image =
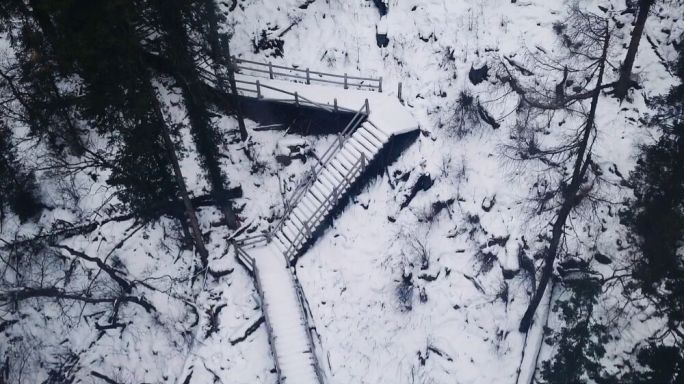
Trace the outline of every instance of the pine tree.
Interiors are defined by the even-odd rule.
[[[9,209],[19,216],[22,221],[26,220],[34,216],[40,212],[43,207],[37,194],[37,188],[33,174],[29,171],[18,161],[15,148],[12,141],[11,133],[7,126],[0,121],[0,180],[3,180],[0,184],[0,229],[6,216],[6,210]]]
[[[600,361],[605,354],[604,344],[610,340],[607,327],[594,319],[592,314],[601,290],[600,282],[590,278],[581,278],[574,281],[568,281],[564,283],[570,298],[557,301],[552,311],[559,313],[559,319],[563,325],[559,331],[550,336],[547,340],[548,345],[555,346],[555,355],[551,360],[542,362],[541,376],[544,382],[551,384],[560,384],[585,382],[590,379],[596,382],[606,383],[607,379],[602,377],[602,368]]]
[[[684,378],[684,248],[684,47],[680,46],[676,74],[681,83],[672,88],[668,95],[653,100],[658,112],[652,119],[651,124],[659,129],[662,134],[656,143],[645,147],[635,169],[630,175],[630,182],[634,188],[635,199],[631,203],[630,209],[624,212],[622,218],[635,235],[631,240],[639,252],[631,268],[631,279],[626,286],[629,293],[638,293],[645,295],[665,321],[666,326],[639,349],[637,357],[641,365],[646,367],[646,371],[631,373],[634,382],[681,382]]]

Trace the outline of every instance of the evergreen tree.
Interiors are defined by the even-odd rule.
[[[190,124],[190,130],[201,161],[204,168],[216,202],[222,209],[227,225],[232,228],[237,228],[237,219],[232,209],[231,203],[226,198],[226,176],[220,165],[219,147],[222,142],[215,125],[211,120],[212,114],[206,88],[201,79],[199,63],[203,57],[211,62],[211,42],[215,39],[204,17],[214,12],[207,2],[192,3],[179,0],[166,1],[158,0],[150,3],[153,14],[158,22],[163,38],[158,43],[159,49],[171,67],[171,72],[182,90]]]
[[[143,215],[151,214],[150,210],[162,203],[177,199],[177,190],[161,133],[162,117],[156,112],[159,108],[157,97],[151,85],[149,70],[141,58],[141,49],[137,26],[142,25],[140,3],[118,0],[103,2],[96,2],[81,0],[61,0],[41,3],[52,17],[57,33],[54,39],[58,48],[59,60],[63,66],[77,72],[83,82],[83,97],[79,98],[78,106],[83,118],[102,135],[108,138],[112,148],[119,148],[114,153],[109,184],[121,187],[118,197],[133,210]]]
[[[600,282],[591,278],[582,277],[576,280],[565,282],[565,287],[570,295],[570,299],[557,301],[552,311],[559,313],[559,318],[563,324],[560,331],[556,332],[547,339],[548,344],[556,347],[555,355],[552,360],[542,362],[541,376],[544,381],[550,384],[561,384],[585,382],[590,379],[596,382],[608,382],[601,375],[602,371],[600,361],[605,353],[604,345],[609,339],[607,327],[596,321],[592,316],[601,288]],[[579,273],[590,271],[586,270]]]
[[[84,149],[79,128],[74,122],[76,113],[73,105],[78,96],[75,92],[62,85],[70,80],[69,75],[59,63],[54,44],[54,27],[44,10],[36,5],[31,8],[21,0],[10,0],[0,5],[0,14],[2,24],[6,25],[16,56],[16,63],[8,68],[0,68],[0,82],[4,83],[6,92],[12,95],[19,104],[19,110],[8,116],[29,126],[33,135],[45,140],[53,151],[53,155],[62,157],[68,154],[81,155]],[[17,20],[21,21],[19,29],[12,27]],[[31,5],[38,0],[31,0]]]
[[[22,221],[26,220],[34,216],[40,212],[42,205],[37,194],[37,187],[35,183],[35,179],[32,172],[26,170],[18,160],[16,154],[16,149],[13,145],[10,131],[5,124],[0,121],[0,180],[3,180],[0,184],[0,229],[4,220],[8,208],[18,215]]]
[[[655,144],[645,147],[636,167],[629,177],[634,188],[635,198],[622,218],[635,235],[632,240],[640,253],[631,268],[631,281],[626,285],[629,293],[640,293],[647,298],[666,321],[666,327],[639,349],[637,356],[639,363],[647,369],[643,372],[631,373],[631,379],[635,382],[681,382],[684,378],[684,263],[684,84],[679,84],[671,89],[668,95],[654,99],[658,112],[652,119],[651,124],[659,128],[662,134]],[[680,46],[676,74],[684,83],[684,47]]]

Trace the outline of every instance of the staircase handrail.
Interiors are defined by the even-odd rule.
[[[279,364],[279,360],[277,354],[275,343],[269,342],[271,351],[275,365],[276,374],[278,381],[276,382],[280,383],[282,378],[281,375],[281,369]],[[269,305],[265,301],[263,292],[259,278],[258,268],[255,262],[253,268],[257,291],[261,301],[262,306]],[[266,324],[267,332],[271,337],[270,338],[272,341],[274,335],[273,330],[269,316],[266,310],[262,310],[263,315],[265,324]]]
[[[311,235],[310,231],[311,223],[316,221],[319,216],[323,215],[328,206],[334,206],[338,201],[342,194],[340,191],[352,184],[348,176],[353,175],[358,171],[362,171],[366,164],[366,159],[364,154],[355,162],[346,174],[343,180],[343,183],[333,189],[331,193],[327,195],[324,200],[310,216],[305,224],[305,228],[299,228],[284,253],[287,264],[296,252],[296,248],[298,243]]]
[[[233,243],[241,247],[246,248],[251,248],[255,247],[261,243],[267,243],[268,235],[263,233],[259,233],[261,234],[257,234],[243,237],[233,240]]]
[[[313,101],[295,92],[291,92],[275,87],[268,85],[262,84],[257,81],[253,81],[255,82],[240,79],[236,79],[235,82],[237,83],[253,85],[259,88],[264,88],[292,96],[294,100],[287,99],[283,99],[283,101],[293,101],[298,102],[301,104],[309,104],[325,110],[329,112],[336,112],[334,107],[332,107],[328,104],[324,104]],[[257,93],[257,98],[261,98],[260,91],[247,88],[238,87],[237,89],[244,92],[248,92]],[[347,110],[347,108],[339,107],[336,109]],[[274,101],[279,101],[278,99],[268,99]]]
[[[318,162],[315,167],[316,168],[315,175],[317,176],[320,172],[341,148],[352,133],[365,119],[369,113],[368,100],[355,114],[347,125],[338,135],[338,139],[329,146],[323,154],[319,157]]]
[[[267,63],[232,57],[232,62],[237,73],[241,70],[249,71],[266,74],[272,79],[276,76],[282,76],[287,78],[291,78],[303,81],[309,84],[313,81],[342,85],[346,87],[364,87],[377,90],[382,93],[382,77],[375,78],[371,77],[351,76],[317,71],[313,71],[307,68],[303,69],[272,64],[271,62]],[[276,69],[294,72],[296,74],[274,71]],[[357,83],[350,83],[349,80],[355,80],[360,81]],[[328,78],[337,79],[343,79],[343,81],[335,81]],[[257,68],[244,65],[240,64],[249,64],[253,66],[257,66]],[[363,84],[365,80],[369,84]],[[310,76],[315,74],[317,77]]]
[[[319,157],[315,166],[307,173],[302,181],[296,186],[294,191],[290,198],[285,201],[285,211],[276,225],[270,232],[271,237],[280,230],[285,221],[290,215],[292,211],[299,201],[313,184],[316,180],[326,165],[333,159],[335,154],[340,151],[346,141],[353,132],[363,121],[369,113],[368,101],[359,109],[331,146],[327,148],[323,155]]]

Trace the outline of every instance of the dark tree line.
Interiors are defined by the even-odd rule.
[[[0,250],[0,329],[6,331],[22,321],[22,309],[36,305],[60,310],[65,322],[94,315],[96,332],[123,331],[134,314],[156,316],[157,310],[147,297],[148,292],[163,292],[189,308],[188,320],[201,316],[190,296],[163,288],[162,281],[133,278],[116,253],[123,243],[164,214],[177,218],[186,244],[193,246],[200,257],[197,267],[188,271],[188,276],[169,277],[171,285],[185,286],[187,281],[195,281],[202,271],[219,276],[224,272],[208,271],[208,254],[195,210],[197,206],[215,205],[222,210],[225,225],[234,228],[239,224],[230,199],[236,195],[229,182],[229,170],[221,167],[221,154],[226,138],[220,137],[215,116],[232,112],[236,102],[219,106],[211,91],[224,92],[232,76],[228,55],[228,36],[218,28],[222,18],[214,1],[62,0],[9,0],[0,2],[0,34],[10,42],[12,55],[0,59],[0,230],[7,217],[15,215],[22,221],[33,220],[45,209],[40,189],[43,179],[91,178],[106,190],[105,198],[115,197],[119,204],[106,207],[99,223],[133,221],[122,240],[108,250],[92,253],[61,243],[62,238],[78,236],[100,227],[97,222],[75,223],[66,230],[57,226],[30,239],[20,239],[10,244],[4,235]],[[196,151],[209,186],[208,195],[198,190],[192,198],[179,163],[185,150]],[[21,342],[11,345],[0,364],[0,382],[19,380],[14,368],[22,365]],[[169,103],[163,96],[169,88],[177,89],[187,118],[179,123],[170,119]],[[194,148],[180,148],[180,130],[186,123]],[[244,123],[240,121],[237,139],[247,139]],[[87,311],[73,312],[72,308],[91,308]],[[65,381],[59,374],[50,380]]]
[[[660,136],[655,143],[643,147],[635,168],[627,179],[634,192],[634,198],[626,202],[621,214],[621,221],[629,230],[629,241],[632,246],[632,257],[611,276],[602,279],[591,277],[589,264],[581,266],[585,277],[564,282],[572,292],[569,299],[559,300],[555,305],[562,323],[561,329],[548,338],[550,344],[556,346],[556,353],[551,360],[543,362],[540,373],[544,382],[553,383],[580,382],[588,378],[597,383],[615,384],[620,383],[678,383],[684,380],[684,286],[684,172],[684,50],[680,45],[678,61],[673,65],[679,83],[666,95],[653,98],[649,102],[656,113],[646,121],[648,126],[659,131]],[[624,358],[622,369],[616,373],[608,373],[600,361],[606,352],[605,344],[621,335],[611,332],[611,323],[593,316],[594,307],[599,304],[599,295],[614,286],[619,286],[624,296],[623,301],[639,313],[650,313],[649,317],[659,319],[664,326],[637,342],[630,355]]]
[[[656,308],[656,315],[665,319],[665,326],[639,346],[637,353],[638,362],[648,369],[644,372],[630,372],[627,378],[635,382],[681,382],[684,378],[684,246],[684,46],[680,45],[678,49],[678,60],[673,67],[679,82],[667,95],[655,98],[650,102],[657,112],[651,117],[649,124],[660,131],[661,136],[655,143],[645,147],[629,180],[634,189],[635,197],[622,217],[624,223],[631,229],[633,236],[631,240],[637,251],[630,267],[620,279],[625,285],[630,298],[643,297]]]
[[[228,76],[227,37],[218,31],[219,13],[214,2],[123,1],[94,2],[85,0],[9,0],[0,5],[0,27],[9,37],[17,59],[0,70],[0,88],[4,98],[0,111],[6,128],[0,138],[4,146],[14,146],[8,129],[11,124],[24,124],[30,127],[31,137],[47,144],[52,164],[58,172],[65,173],[104,169],[110,173],[106,183],[116,189],[118,198],[129,210],[148,218],[160,213],[150,209],[165,202],[184,201],[186,211],[183,226],[201,253],[205,253],[184,182],[178,166],[174,140],[178,127],[165,121],[162,102],[155,84],[161,77],[171,79],[181,90],[191,133],[216,204],[222,209],[226,225],[234,229],[238,223],[227,191],[228,177],[220,165],[219,149],[223,142],[212,119],[215,109],[208,93],[205,64],[210,63],[218,80]],[[16,176],[0,197],[3,209],[10,208],[20,213],[14,196],[35,197],[33,202],[23,202],[22,218],[26,218],[40,206],[40,199],[30,193],[10,193],[32,187],[30,172],[22,172],[10,150],[4,151],[2,169]],[[107,150],[90,145],[93,135],[107,140]],[[241,120],[241,139],[245,138],[244,124]],[[225,82],[215,81],[213,85],[223,87]]]

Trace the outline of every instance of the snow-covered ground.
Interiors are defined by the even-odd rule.
[[[272,2],[255,0],[242,2],[227,18],[234,31],[232,53],[243,58],[315,70],[383,77],[385,92],[396,95],[398,82],[402,82],[403,96],[424,133],[382,176],[371,182],[298,263],[297,272],[312,310],[314,323],[327,361],[323,362],[331,383],[379,383],[516,382],[525,340],[517,328],[532,288],[529,277],[524,270],[505,280],[502,270],[518,271],[518,254],[523,248],[529,258],[546,244],[538,235],[547,231],[549,216],[536,216],[528,200],[536,177],[535,170],[525,169],[507,159],[502,148],[511,142],[511,119],[502,119],[498,131],[486,125],[469,127],[466,136],[454,133],[453,108],[460,91],[468,90],[498,117],[506,117],[510,106],[496,101],[502,95],[487,81],[475,86],[467,79],[470,68],[512,57],[523,60],[526,52],[557,51],[557,40],[551,27],[564,18],[566,3],[539,1],[514,2],[484,1],[389,1],[389,13],[382,18],[371,2],[314,1],[301,8],[301,1]],[[639,144],[653,139],[635,122],[647,111],[639,94],[632,108],[622,108],[613,98],[602,98],[598,126],[601,133],[596,144],[597,162],[604,170],[613,169],[626,176],[633,165]],[[569,240],[572,251],[618,255],[616,240],[624,237],[615,213],[617,205],[605,204],[597,208],[607,230],[603,232],[582,224],[583,217],[572,217],[578,230]],[[650,46],[642,45],[637,62],[639,75],[648,80],[644,94],[662,94],[672,82]],[[263,30],[283,40],[283,57],[272,57],[273,51],[256,52],[250,42],[257,40]],[[399,209],[405,195],[420,174],[430,174],[436,183],[427,191],[419,193],[407,207]],[[414,285],[411,311],[397,297],[403,274],[412,273]],[[660,24],[647,24],[647,34],[661,42],[660,55],[670,55]],[[454,199],[454,204],[431,219],[432,203]],[[390,45],[380,49],[376,43],[376,27],[387,30]],[[605,187],[613,202],[619,202],[629,192]],[[429,253],[429,267],[421,269],[421,248]],[[582,2],[586,8],[599,13],[598,6],[609,2]],[[629,33],[624,29],[613,38],[627,43]],[[617,63],[625,51],[615,48],[612,59]],[[553,349],[545,346],[541,358],[548,358]],[[484,204],[496,199],[492,208],[485,211]],[[613,173],[611,181],[621,180]]]
[[[299,260],[295,270],[307,297],[327,383],[513,383],[517,381],[526,339],[517,329],[533,288],[530,275],[519,266],[520,254],[529,260],[546,245],[549,215],[536,215],[529,201],[540,170],[526,168],[506,157],[505,147],[512,143],[513,106],[495,83],[492,70],[488,81],[473,86],[467,71],[511,57],[524,61],[527,52],[554,52],[557,46],[552,24],[564,17],[565,1],[430,0],[388,1],[389,13],[382,18],[372,1],[306,0],[245,0],[221,4],[227,14],[226,27],[232,30],[231,53],[243,58],[336,73],[383,77],[385,93],[395,97],[401,81],[403,99],[422,130],[417,140],[379,177],[370,181],[311,248]],[[24,337],[32,350],[16,351],[16,356],[41,355],[43,362],[56,351],[72,350],[80,355],[79,378],[88,383],[91,371],[102,372],[120,382],[183,382],[192,372],[191,383],[272,383],[277,379],[253,279],[236,261],[228,246],[229,230],[213,224],[221,217],[217,209],[200,209],[200,224],[207,237],[212,271],[233,271],[217,279],[210,276],[200,293],[187,281],[194,273],[191,252],[164,238],[174,221],[168,218],[139,228],[120,250],[114,245],[137,228],[133,221],[111,222],[91,234],[70,239],[64,244],[98,256],[112,250],[130,276],[162,282],[169,275],[186,283],[168,283],[167,290],[144,292],[160,313],[153,315],[131,305],[121,317],[134,319],[125,329],[94,333],[91,323],[45,323],[45,313],[59,317],[61,308],[37,308],[22,329],[0,335],[0,353],[12,337]],[[617,216],[620,200],[631,193],[618,183],[633,168],[639,144],[653,141],[652,133],[640,127],[637,120],[649,111],[642,95],[663,94],[673,82],[651,46],[643,40],[635,66],[646,87],[635,94],[633,104],[620,105],[611,97],[601,97],[595,161],[611,183],[601,189],[610,199],[598,205],[591,222],[603,222],[603,229],[589,224],[589,216],[572,216],[574,231],[568,235],[568,250],[579,253],[601,252],[619,261],[625,234]],[[232,140],[237,122],[225,116],[216,120],[226,139],[222,162],[231,186],[242,186],[244,196],[235,201],[251,231],[265,230],[282,209],[281,190],[291,188],[310,165],[298,159],[285,166],[274,159],[284,145],[307,141],[310,148],[321,153],[335,136],[299,136],[276,130],[253,130],[258,124],[248,121],[249,145]],[[11,218],[2,227],[2,239],[31,234],[60,220],[73,223],[96,218],[107,191],[103,181],[94,183],[85,178],[71,182],[90,191],[73,212],[59,208],[48,211],[35,226],[21,225]],[[477,98],[502,124],[497,130],[486,124],[457,127],[453,110],[463,90]],[[206,193],[206,185],[187,128],[181,128],[177,140],[187,150],[180,163],[193,196]],[[607,347],[606,366],[615,365],[649,325],[636,316],[620,326],[624,336]],[[645,32],[657,43],[660,56],[672,56],[668,42],[684,27],[669,18],[651,18]],[[179,91],[161,83],[157,87],[170,109],[165,117],[171,122],[184,123],[185,113],[178,105]],[[253,44],[263,32],[283,41],[282,57],[273,57],[274,49],[256,52]],[[40,174],[47,182],[43,196],[60,196],[66,181]],[[415,182],[428,174],[435,184],[405,204]],[[611,1],[582,1],[583,6],[596,12]],[[47,373],[45,368],[31,372],[27,382],[41,382]],[[376,31],[388,33],[388,47],[377,47]],[[627,29],[617,32],[616,48],[629,41]],[[554,348],[543,343],[540,359],[549,358]],[[615,48],[611,57],[617,64],[624,50]],[[563,132],[550,132],[546,140],[558,140]],[[607,300],[603,314],[610,315],[611,302]],[[197,302],[183,303],[198,294]],[[201,317],[195,319],[193,305]]]

